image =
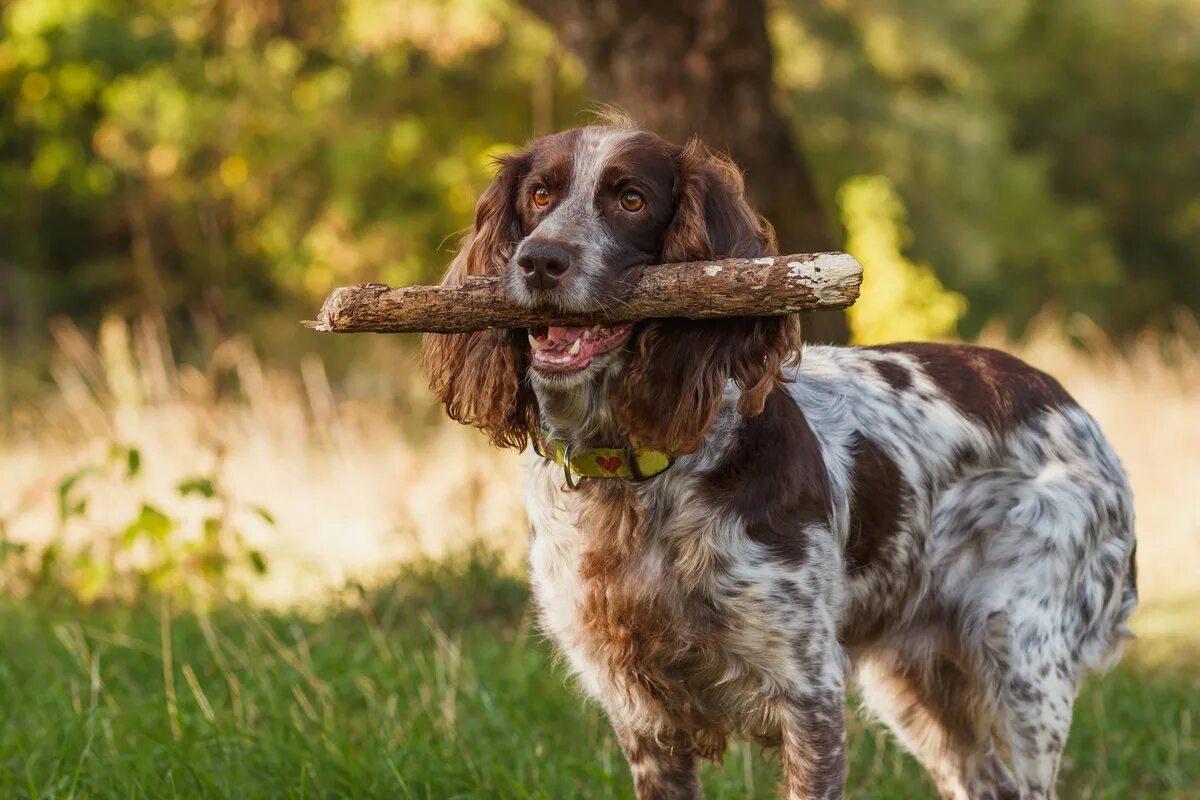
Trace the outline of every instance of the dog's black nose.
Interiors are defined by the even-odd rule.
[[[568,249],[556,243],[545,241],[527,241],[523,247],[518,262],[527,286],[535,290],[548,290],[556,287],[562,275],[571,267],[571,254]]]

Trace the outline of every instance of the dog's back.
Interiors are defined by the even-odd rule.
[[[1007,787],[1003,765],[989,755],[987,742],[1014,755],[1019,773],[1048,792],[1069,725],[1071,704],[1084,673],[1116,661],[1137,598],[1132,496],[1125,473],[1095,421],[1052,378],[1000,351],[959,345],[905,344],[873,348],[807,348],[789,389],[819,440],[834,490],[834,520],[844,544],[847,600],[841,627],[843,642],[857,663],[867,702],[934,771],[968,772],[968,778],[948,778],[943,789],[952,797],[956,779],[970,790],[970,773],[986,772]],[[976,762],[968,771],[946,763]]]

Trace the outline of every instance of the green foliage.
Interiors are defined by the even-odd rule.
[[[103,314],[163,309],[174,328],[201,335],[217,326],[250,332],[270,353],[295,347],[294,319],[307,315],[331,285],[367,280],[427,281],[439,274],[489,175],[489,158],[535,134],[584,121],[581,71],[541,23],[508,0],[343,0],[338,3],[92,0],[13,0],[0,11],[0,329],[6,347],[43,343],[46,319],[63,313],[90,327]],[[970,302],[961,330],[970,335],[995,316],[1020,327],[1049,302],[1066,312],[1083,311],[1116,335],[1170,320],[1177,306],[1200,310],[1200,120],[1194,100],[1200,88],[1199,10],[1179,0],[1138,0],[1130,4],[949,0],[804,3],[771,4],[780,103],[799,133],[831,209],[837,188],[857,174],[884,175],[908,210],[912,256]],[[2,380],[28,384],[27,376],[7,370]]]
[[[456,798],[632,798],[632,780],[600,710],[584,702],[531,623],[526,587],[483,554],[471,558],[406,567],[391,584],[325,610],[320,618],[223,607],[206,614],[166,615],[155,605],[50,608],[0,601],[0,639],[15,657],[0,659],[0,797]],[[1059,791],[1064,798],[1188,800],[1200,792],[1200,751],[1191,723],[1200,713],[1194,670],[1181,666],[1155,667],[1128,660],[1112,674],[1087,681],[1076,709]],[[911,757],[852,710],[848,751],[851,796],[891,800],[932,797],[934,793]],[[724,765],[703,767],[706,798],[777,798],[778,758],[738,743],[727,753]]]
[[[847,181],[838,192],[842,221],[846,231],[845,249],[856,257],[865,269],[860,299],[847,311],[853,340],[864,345],[890,341],[925,340],[951,337],[967,306],[961,295],[946,290],[928,265],[911,262],[902,253],[910,235],[905,225],[905,209],[889,181],[884,176],[858,176]]]
[[[196,475],[179,482],[170,501],[172,511],[147,496],[141,483],[142,457],[139,448],[114,443],[104,461],[85,465],[64,476],[57,485],[59,527],[56,535],[35,547],[9,541],[6,534],[8,521],[0,519],[0,586],[19,595],[69,595],[84,603],[117,599],[133,603],[148,595],[162,596],[184,606],[206,605],[216,600],[240,597],[247,579],[267,574],[267,558],[248,544],[241,527],[251,516],[274,528],[274,517],[260,506],[243,506],[225,492],[214,475]],[[131,518],[116,527],[88,513],[96,507],[93,501],[112,492],[115,487],[128,489],[145,496]]]
[[[1141,0],[1120,4],[1063,0],[1029,3],[1006,0],[876,0],[859,3],[781,3],[772,21],[782,99],[829,194],[852,176],[864,173],[887,175],[903,199],[914,235],[912,257],[933,267],[942,281],[970,301],[962,332],[969,335],[997,316],[1018,330],[1048,302],[1065,311],[1083,311],[1110,333],[1124,335],[1149,324],[1167,324],[1180,307],[1200,310],[1200,217],[1194,189],[1200,179],[1200,119],[1194,98],[1200,93],[1200,40],[1190,33],[1200,21],[1200,9],[1176,0]]]
[[[47,315],[61,312],[90,325],[105,310],[123,313],[146,307],[161,307],[178,323],[183,312],[263,316],[262,333],[276,308],[292,322],[335,284],[372,279],[396,282],[432,279],[448,259],[447,238],[466,225],[475,198],[490,178],[490,156],[527,137],[533,81],[540,81],[552,42],[542,30],[520,22],[508,4],[489,0],[417,1],[398,5],[371,0],[318,4],[89,0],[15,0],[0,16],[0,236],[2,268],[16,272],[0,279],[0,327],[13,337],[34,335]]]

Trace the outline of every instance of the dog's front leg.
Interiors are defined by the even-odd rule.
[[[792,662],[789,681],[775,704],[781,731],[781,760],[785,775],[788,800],[841,800],[845,796],[846,764],[846,733],[845,729],[846,659],[831,622],[832,616],[816,615],[808,625],[797,631],[791,641]]]
[[[615,728],[623,751],[628,761],[633,778],[637,800],[700,800],[704,797],[697,778],[695,753],[691,737],[681,733],[663,734],[655,737],[637,733],[616,723]]]
[[[780,710],[782,726],[782,762],[785,773],[788,800],[839,800],[844,797],[846,770],[844,707],[845,702],[843,685],[792,694],[783,701]]]

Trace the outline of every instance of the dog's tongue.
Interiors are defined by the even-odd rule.
[[[554,350],[568,348],[578,339],[582,336],[587,327],[581,326],[549,326],[543,340],[548,348]]]

